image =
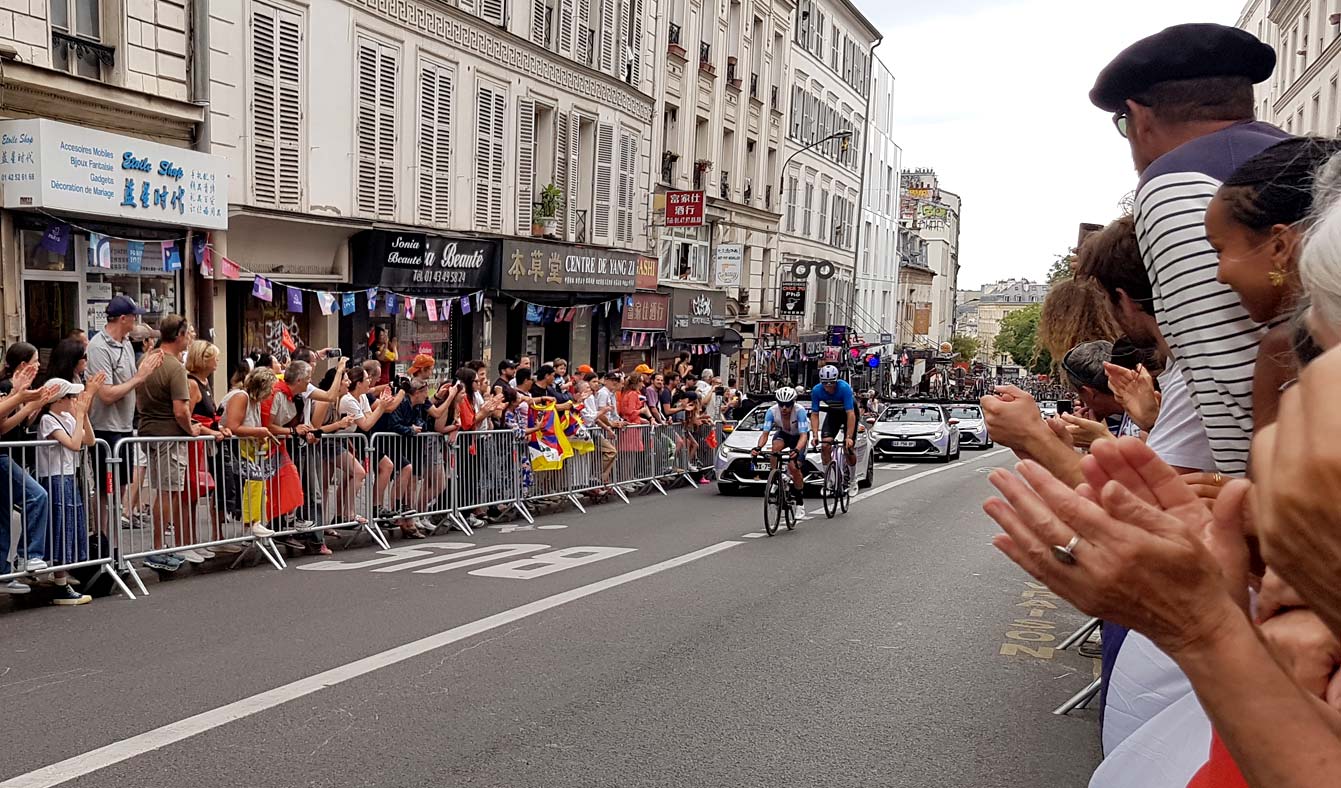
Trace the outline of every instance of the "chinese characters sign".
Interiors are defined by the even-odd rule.
[[[741,285],[741,274],[744,255],[744,246],[739,244],[719,244],[715,248],[714,285],[718,287],[735,287]]]
[[[703,225],[705,200],[703,191],[692,191],[686,192],[672,191],[666,193],[665,226],[670,227],[696,227]]]
[[[602,249],[561,244],[503,241],[498,287],[504,290],[603,293],[632,293],[635,289],[639,260],[637,255]]]
[[[227,228],[228,180],[226,160],[215,156],[45,119],[0,121],[0,182],[3,186],[5,208],[38,208],[144,222],[222,230]]]
[[[670,301],[669,295],[650,293],[636,293],[632,298],[632,303],[624,308],[620,329],[627,330],[667,330]]]

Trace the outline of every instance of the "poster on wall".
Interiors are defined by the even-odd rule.
[[[740,287],[744,252],[743,244],[722,244],[715,247],[714,258],[714,285],[718,287]]]

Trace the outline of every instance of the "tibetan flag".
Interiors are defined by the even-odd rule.
[[[370,288],[366,290],[367,301],[367,305],[369,313],[375,312],[377,308],[378,292],[377,288]]]
[[[221,270],[225,278],[231,280],[236,280],[240,278],[240,268],[236,263],[226,257],[222,257]]]
[[[560,412],[559,421],[563,433],[567,438],[574,453],[579,456],[591,453],[595,450],[594,442],[588,432],[582,427],[580,419],[576,417],[575,412]]]
[[[471,300],[469,296],[463,296],[460,300],[461,314],[464,315],[470,314],[472,310]]]
[[[302,290],[294,287],[286,287],[287,311],[291,313],[299,313],[303,312],[303,297]]]
[[[389,292],[385,294],[385,309],[387,314],[394,317],[396,315],[399,304],[399,296],[395,293]]]
[[[531,405],[530,410],[531,427],[541,427],[531,438],[529,445],[532,469],[537,472],[561,469],[564,460],[573,456],[573,449],[558,422],[558,414],[554,403],[548,403],[544,405]]]
[[[346,292],[342,294],[342,304],[341,309],[342,315],[347,316],[352,315],[356,309],[356,294],[353,292]]]
[[[333,313],[333,309],[336,299],[334,295],[328,292],[318,292],[317,296],[320,309],[323,315],[329,316]]]
[[[145,246],[143,242],[135,241],[129,241],[127,244],[127,271],[133,273],[141,273]]]
[[[434,322],[438,321],[438,300],[430,298],[425,301],[426,310],[429,321]]]
[[[111,269],[111,242],[106,236],[95,233],[89,233],[89,261],[95,268]]]
[[[257,298],[269,302],[273,302],[273,286],[267,279],[257,276],[254,281],[252,295]]]

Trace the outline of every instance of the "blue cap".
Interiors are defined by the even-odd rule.
[[[123,295],[117,295],[108,303],[107,310],[107,315],[109,319],[118,318],[127,315],[142,315],[146,313],[146,310],[140,307],[134,300],[127,296]]]

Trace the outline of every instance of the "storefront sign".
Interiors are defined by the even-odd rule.
[[[355,279],[358,284],[432,293],[457,290],[472,291],[493,286],[498,246],[497,242],[375,230],[359,233],[351,241]]]
[[[631,304],[625,306],[620,326],[624,330],[652,330],[663,331],[667,328],[670,309],[670,297],[666,295],[640,292],[633,295]]]
[[[889,345],[893,343],[894,339],[892,333],[881,333],[880,336],[880,341],[879,339],[881,345]]]
[[[658,285],[658,268],[659,262],[657,258],[647,257],[639,257],[635,285],[638,290],[655,290]]]
[[[740,285],[744,250],[743,245],[735,244],[722,244],[715,247],[714,260],[714,285],[718,287],[736,287]]]
[[[0,176],[4,208],[49,210],[162,224],[224,230],[228,223],[228,172],[225,158],[46,119],[0,121]]]
[[[504,240],[502,244],[503,260],[499,276],[499,289],[517,291],[554,291],[578,293],[632,293],[636,286],[640,257],[634,254],[606,249],[560,244]]]
[[[726,313],[726,294],[720,291],[696,290],[673,287],[671,299],[671,320],[670,337],[676,339],[701,339],[721,337],[725,333]]]
[[[804,314],[806,306],[806,298],[807,284],[803,282],[790,282],[781,284],[779,304],[779,310],[780,314],[799,315]]]
[[[666,193],[666,204],[665,227],[695,227],[703,225],[705,200],[703,191],[672,191]]]

